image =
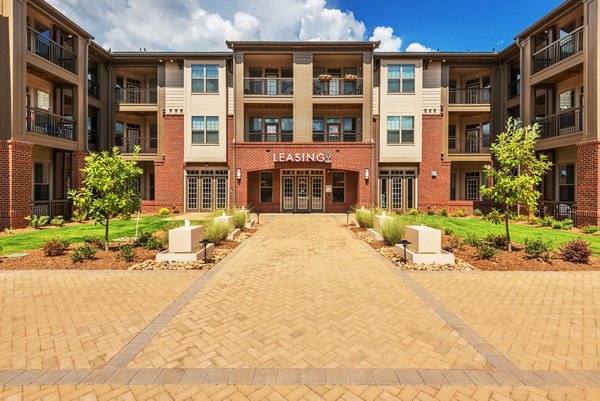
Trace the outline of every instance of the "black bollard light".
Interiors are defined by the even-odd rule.
[[[400,245],[402,245],[404,250],[404,259],[405,263],[407,261],[406,254],[406,250],[408,245],[412,243],[405,239],[404,239],[400,241]]]
[[[199,243],[202,243],[204,246],[204,253],[203,258],[204,264],[208,263],[207,250],[207,245],[211,242],[207,239],[205,238]]]

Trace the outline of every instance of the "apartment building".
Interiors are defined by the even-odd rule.
[[[600,157],[597,127],[598,103],[598,0],[568,0],[515,37],[515,42],[500,52],[470,53],[378,53],[378,42],[227,42],[227,52],[109,52],[97,45],[89,34],[42,0],[0,0],[0,214],[0,227],[21,227],[29,214],[70,216],[71,208],[66,192],[82,184],[80,170],[85,154],[117,146],[127,160],[139,146],[138,162],[144,172],[138,183],[144,211],[157,211],[161,206],[191,212],[246,206],[261,212],[345,212],[355,205],[376,206],[389,210],[488,209],[493,205],[481,197],[480,187],[487,183],[482,167],[491,161],[490,146],[508,116],[540,125],[542,137],[537,146],[555,165],[542,184],[541,214],[574,219],[578,225],[600,224]]]

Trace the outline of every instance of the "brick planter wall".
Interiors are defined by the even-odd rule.
[[[9,140],[7,141],[0,141],[0,228],[22,228],[28,226],[24,218],[31,213],[33,167],[32,160],[32,156],[33,144],[19,141]]]
[[[577,226],[596,225],[600,225],[600,206],[599,202],[600,192],[600,140],[582,142],[577,144],[576,186],[577,202]]]

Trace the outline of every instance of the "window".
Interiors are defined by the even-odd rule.
[[[50,94],[41,90],[37,89],[39,90],[36,90],[36,106],[37,108],[49,111],[50,109]]]
[[[218,93],[218,65],[203,65],[195,64],[191,66],[192,89],[192,93]]]
[[[488,122],[484,122],[482,126],[482,142],[483,147],[489,147],[491,143],[490,130],[490,123]]]
[[[49,200],[49,163],[34,163],[34,201],[38,201]]]
[[[157,147],[158,135],[157,128],[157,124],[155,123],[150,123],[149,126],[149,147],[152,149],[156,149]]]
[[[155,175],[154,173],[150,173],[149,176],[149,200],[155,200]]]
[[[332,187],[333,203],[343,203],[345,200],[345,172],[333,172],[333,183]]]
[[[575,164],[564,164],[559,166],[559,201],[574,202],[575,200]]]
[[[414,93],[415,89],[415,65],[407,64],[402,65],[388,65],[388,93]]]
[[[469,172],[465,174],[466,178],[466,200],[473,201],[479,200],[480,178],[479,179],[480,174],[477,172]]]
[[[456,126],[454,125],[449,125],[448,130],[448,148],[451,149],[455,149],[456,147]]]
[[[260,117],[251,117],[250,120],[250,132],[253,133],[262,133],[262,118]]]
[[[218,144],[219,140],[219,125],[218,116],[192,116],[192,144]]]
[[[117,121],[115,127],[115,145],[118,146],[123,146],[123,140],[125,127],[123,122]]]
[[[402,119],[402,143],[414,143],[414,117],[412,116],[403,116]]]
[[[450,175],[450,200],[456,200],[456,173],[454,172],[453,171]]]
[[[387,143],[414,143],[414,116],[387,116]]]
[[[400,117],[396,116],[387,116],[387,143],[400,143]]]
[[[260,203],[272,203],[273,185],[273,172],[260,172]]]
[[[574,90],[570,90],[559,94],[559,111],[569,109],[575,106],[575,92]]]
[[[282,118],[281,121],[281,132],[284,133],[289,133],[293,131],[293,118]]]

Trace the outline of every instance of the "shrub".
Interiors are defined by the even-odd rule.
[[[167,208],[164,207],[159,209],[159,215],[164,215],[162,216],[169,215],[170,211],[168,208]]]
[[[534,238],[524,238],[525,248],[525,252],[529,257],[534,258],[541,258],[547,261],[550,259],[552,247],[551,246],[551,242],[547,241],[544,241],[542,237],[538,237]]]
[[[411,209],[409,212],[409,214],[415,216],[415,215],[419,215],[419,210],[417,209]]]
[[[427,213],[427,215],[431,216],[435,215],[435,212],[432,210],[428,210]]]
[[[374,215],[371,210],[365,209],[356,209],[355,212],[356,220],[360,227],[363,228],[372,228],[373,226]]]
[[[167,232],[172,229],[174,229],[180,227],[184,225],[184,221],[180,220],[171,220],[164,222],[161,228],[162,231],[166,231]]]
[[[135,258],[135,250],[133,246],[131,245],[124,245],[119,248],[119,253],[118,258],[126,262],[133,262]]]
[[[176,207],[178,206],[173,205],[172,209],[172,213],[175,214],[179,214],[180,212],[180,210]]]
[[[145,242],[144,247],[148,250],[158,250],[163,246],[163,242],[160,238],[152,236]]]
[[[477,247],[479,254],[479,258],[484,259],[491,259],[495,257],[498,253],[499,251],[496,249],[484,243],[482,243]]]
[[[504,218],[504,214],[498,210],[494,208],[488,214],[483,217],[483,220],[490,222],[494,224],[498,224],[502,222]]]
[[[395,218],[391,219],[385,219],[382,225],[381,229],[381,233],[384,239],[384,242],[388,244],[393,245],[400,243],[404,235],[405,225],[403,221],[399,218]]]
[[[25,219],[28,223],[28,226],[32,228],[38,229],[48,224],[50,217],[48,216],[38,216],[32,215],[34,216],[26,216]]]
[[[44,241],[44,245],[43,250],[45,256],[54,257],[63,255],[67,250],[69,246],[69,241],[57,237]]]
[[[225,240],[229,234],[229,229],[228,225],[222,222],[215,223],[214,221],[208,221],[205,225],[205,238],[209,241],[213,243],[217,244]]]
[[[541,225],[541,220],[539,217],[531,215],[530,217],[529,215],[527,222],[531,225]]]
[[[587,234],[592,234],[596,233],[599,229],[597,226],[593,225],[590,225],[582,227],[582,231]]]
[[[481,238],[478,237],[474,234],[469,234],[464,237],[464,243],[475,247],[479,246],[482,242]]]
[[[529,220],[529,217],[527,215],[521,214],[517,214],[515,218],[516,221],[520,222],[524,222]]]
[[[438,213],[440,215],[438,216],[444,217],[448,217],[448,208],[441,208]]]
[[[56,216],[50,220],[50,225],[54,226],[61,227],[64,225],[64,220],[63,216]]]
[[[579,263],[588,263],[592,252],[590,248],[590,243],[580,238],[577,238],[566,243],[562,245],[561,249],[561,253],[562,259],[568,262]]]
[[[567,218],[561,221],[563,228],[561,229],[570,230],[573,228],[574,223],[572,219]]]
[[[87,219],[87,213],[86,213],[83,211],[78,209],[74,209],[72,213],[71,220],[77,222],[82,223],[86,221]]]
[[[444,228],[444,234],[450,236],[448,235],[453,235],[454,231],[451,227],[448,227]]]
[[[8,227],[4,228],[3,232],[8,235],[12,235],[14,233],[12,229]]]
[[[551,226],[554,229],[563,229],[564,227],[563,223],[560,221],[554,221]]]
[[[556,221],[552,216],[546,216],[540,220],[540,226],[543,227],[553,227],[553,226]]]
[[[468,214],[466,210],[462,208],[460,208],[454,211],[453,217],[457,217],[459,218],[466,217]]]
[[[147,242],[151,240],[152,236],[152,233],[142,231],[134,241],[134,246],[137,247],[146,247]]]
[[[496,248],[506,248],[508,244],[508,239],[506,235],[504,234],[495,234],[489,233],[484,237],[484,241],[491,246],[495,247]]]
[[[455,235],[450,235],[448,239],[448,243],[451,248],[461,248],[462,246],[462,240],[458,237]]]
[[[479,217],[483,216],[483,212],[479,209],[478,208],[473,210],[473,215]]]
[[[84,244],[74,249],[73,253],[71,254],[71,258],[74,263],[81,262],[85,260],[95,260],[96,258],[97,248],[88,244]]]
[[[88,235],[87,235],[82,238],[82,242],[86,243],[84,244],[92,245],[97,247],[101,247],[103,244],[103,240],[100,236]]]
[[[233,215],[234,219],[234,224],[235,228],[242,229],[245,227],[247,220],[246,222],[247,215],[245,210],[236,210]]]

